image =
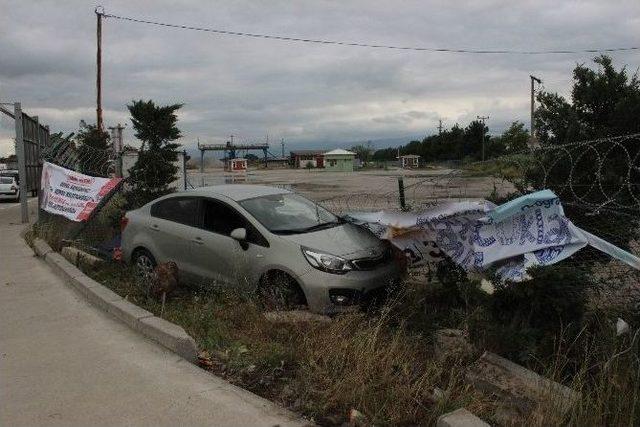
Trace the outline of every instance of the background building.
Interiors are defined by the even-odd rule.
[[[409,155],[404,155],[400,156],[400,166],[403,168],[418,168],[419,166],[419,162],[420,156],[411,154]]]
[[[226,159],[225,161],[224,170],[228,172],[246,172],[247,168],[247,158],[234,158],[232,159]]]
[[[356,153],[342,149],[337,149],[324,153],[325,169],[332,171],[341,171],[348,172],[354,170],[354,161]]]
[[[299,150],[297,151],[291,151],[290,154],[292,164],[294,168],[305,168],[309,163],[315,168],[324,168],[324,152],[319,150]]]

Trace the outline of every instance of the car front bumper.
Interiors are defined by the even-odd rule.
[[[0,200],[15,200],[19,198],[19,193],[17,192],[12,193],[2,192],[4,193],[0,193]]]
[[[368,299],[368,297],[382,288],[387,287],[398,282],[400,277],[400,270],[394,261],[372,270],[364,271],[353,270],[343,274],[332,274],[311,267],[311,268],[298,278],[306,297],[309,309],[315,312],[327,314],[332,314],[352,310],[354,306]],[[346,304],[338,304],[329,296],[336,294],[353,294],[355,298]]]

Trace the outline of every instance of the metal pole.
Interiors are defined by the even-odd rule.
[[[40,174],[36,174],[36,187],[37,206],[35,211],[36,213],[36,222],[39,222],[40,216],[39,214],[42,189],[41,188],[42,156],[42,150],[40,134],[40,128],[39,119],[38,115],[33,117],[36,123],[36,128],[35,141],[38,148],[37,153],[37,160],[40,164],[36,167],[36,171],[40,171]]]
[[[187,151],[185,150],[183,150],[182,155],[183,153],[182,161],[183,175],[183,179],[184,189],[186,192],[187,188],[187,170],[186,165]]]
[[[96,96],[97,107],[96,111],[97,115],[97,127],[99,131],[103,130],[102,105],[102,97],[101,76],[102,66],[101,62],[102,52],[101,46],[102,26],[102,14],[97,7],[95,11],[97,19],[97,54],[96,58],[97,72],[96,78],[97,98]]]
[[[406,210],[405,190],[404,189],[403,177],[401,175],[398,179],[399,199],[401,210]]]
[[[530,74],[531,83],[530,94],[530,137],[531,145],[535,144],[535,122],[534,118],[535,106],[535,82],[542,83],[541,79],[538,78]]]
[[[531,77],[530,99],[530,129],[531,137],[533,138],[535,134],[534,126],[534,101],[535,103],[534,96],[534,80],[533,76],[529,76]]]
[[[490,116],[477,116],[477,119],[481,121],[483,126],[482,131],[482,137],[481,135],[482,141],[482,161],[485,161],[485,120],[490,118],[488,117]]]
[[[27,180],[25,151],[23,135],[23,116],[20,103],[16,102],[14,105],[14,117],[16,137],[15,140],[15,150],[18,162],[19,180],[20,180],[19,184],[21,211],[21,223],[29,223],[28,213],[27,196]]]
[[[203,149],[201,149],[200,171],[201,175],[201,187],[204,187],[204,156],[205,150]]]

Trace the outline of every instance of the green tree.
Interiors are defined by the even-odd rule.
[[[573,72],[573,87],[571,93],[571,103],[557,93],[541,92],[536,96],[540,105],[535,115],[537,135],[541,143],[559,144],[580,140],[636,133],[640,132],[640,83],[637,72],[630,76],[625,67],[618,71],[614,68],[610,57],[604,55],[595,58],[596,70],[578,64]]]
[[[627,138],[616,143],[604,141],[595,148],[591,145],[586,145],[571,155],[559,150],[549,150],[538,154],[536,166],[527,169],[525,184],[534,188],[546,187],[551,189],[561,198],[568,216],[580,226],[621,246],[625,246],[638,235],[637,212],[631,208],[637,205],[634,184],[640,181],[637,164],[640,154],[640,140],[636,138]],[[573,83],[570,102],[560,95],[542,92],[537,96],[540,105],[535,115],[537,134],[540,144],[549,146],[584,140],[633,134],[640,132],[640,84],[637,73],[629,75],[625,67],[616,71],[608,55],[594,58],[595,70],[578,64],[573,71]],[[628,206],[630,211],[621,209],[614,206]],[[604,209],[596,209],[592,207],[600,206]]]
[[[499,138],[504,147],[505,151],[509,153],[515,153],[524,151],[528,148],[529,134],[528,130],[526,130],[523,123],[516,121],[514,121],[507,130],[506,129]]]
[[[396,160],[398,150],[397,148],[390,147],[388,148],[376,150],[373,154],[371,158],[375,161],[389,161]]]
[[[179,144],[173,142],[181,137],[180,131],[176,125],[177,121],[176,112],[181,108],[183,104],[175,104],[164,106],[158,106],[152,101],[138,100],[127,106],[131,114],[131,119],[136,136],[142,143],[136,163],[129,171],[130,175],[129,181],[131,188],[128,194],[130,203],[134,206],[140,206],[158,197],[171,192],[170,184],[177,179],[176,174],[179,168],[174,164],[177,160]]]
[[[77,147],[79,168],[82,173],[95,176],[107,176],[110,170],[110,138],[108,133],[100,129],[95,125],[83,125],[80,129],[75,138]]]
[[[359,144],[350,148],[350,151],[356,153],[357,158],[361,160],[362,162],[366,163],[370,161],[371,159],[373,150],[369,147],[365,145],[361,144]]]
[[[482,147],[484,141],[485,147],[485,158],[488,158],[486,150],[490,137],[488,134],[489,129],[484,123],[479,120],[474,120],[465,128],[464,133],[462,151],[462,159],[467,158],[478,160],[482,159]]]

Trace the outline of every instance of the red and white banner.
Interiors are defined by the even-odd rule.
[[[105,178],[88,176],[44,161],[42,172],[41,183],[42,194],[41,208],[50,213],[61,215],[73,221],[86,221],[105,195],[109,194],[119,183],[123,178]]]

